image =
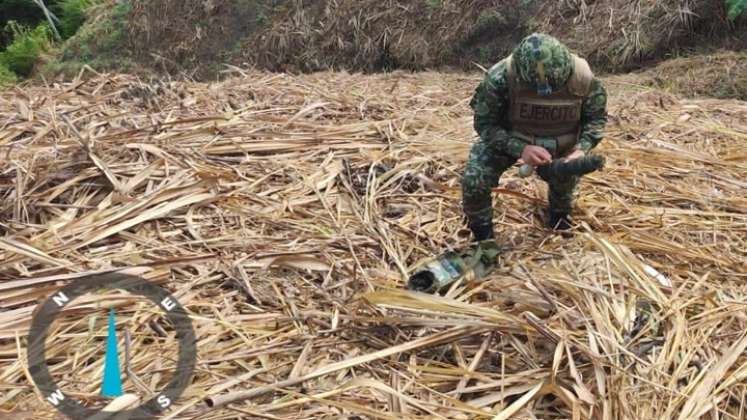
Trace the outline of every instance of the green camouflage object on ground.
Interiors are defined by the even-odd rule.
[[[493,212],[491,197],[491,189],[496,187],[503,172],[513,166],[522,153],[526,143],[510,135],[509,112],[510,102],[507,75],[507,68],[505,60],[492,67],[477,88],[471,102],[471,106],[474,112],[474,127],[480,138],[472,147],[464,172],[462,181],[463,199],[463,208],[470,227],[473,231],[491,229]],[[584,100],[581,113],[581,126],[578,147],[587,152],[595,148],[602,139],[607,121],[607,93],[601,81],[596,78],[592,81],[590,91]],[[573,202],[573,194],[579,177],[560,178],[556,179],[548,177],[550,209],[561,211],[570,212]],[[544,179],[542,171],[538,169],[538,174]]]

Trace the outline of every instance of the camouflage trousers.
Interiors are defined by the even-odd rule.
[[[479,141],[472,147],[462,179],[463,209],[469,226],[473,232],[479,229],[492,228],[493,209],[492,204],[492,189],[498,186],[501,175],[515,164],[517,159],[495,150],[490,143]],[[548,185],[549,189],[548,198],[550,210],[570,213],[573,206],[574,193],[580,177],[576,176],[558,178],[549,176],[543,167],[537,167],[537,173]]]

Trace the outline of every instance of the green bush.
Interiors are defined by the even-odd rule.
[[[747,8],[747,0],[726,0],[728,12],[729,19],[734,20],[742,14]]]
[[[49,51],[51,47],[51,33],[50,29],[46,23],[39,25],[32,30],[12,22],[8,24],[14,35],[14,39],[4,52],[0,53],[0,65],[5,66],[17,75],[23,77],[27,77],[31,74],[34,65],[43,52]]]
[[[83,24],[86,18],[86,10],[100,1],[98,0],[62,0],[57,6],[60,22],[60,31],[63,38],[67,39],[74,35]]]
[[[33,27],[42,22],[45,21],[45,17],[41,9],[31,0],[0,0],[0,50],[4,50],[13,40],[13,36],[12,32],[3,30],[9,21],[14,21],[25,26]],[[47,5],[53,3],[53,1],[44,0]]]
[[[15,83],[16,79],[16,75],[7,67],[0,62],[0,87]]]
[[[87,65],[98,71],[107,71],[115,69],[119,71],[128,71],[133,64],[130,50],[126,47],[127,26],[132,7],[130,1],[120,1],[116,6],[102,10],[97,19],[85,23],[74,35],[60,46],[60,51],[40,69],[41,73],[47,77],[53,78],[62,75],[66,77],[74,77],[83,66]]]

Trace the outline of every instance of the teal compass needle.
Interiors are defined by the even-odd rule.
[[[123,395],[122,389],[120,365],[118,355],[115,318],[114,309],[112,308],[109,315],[109,320],[107,342],[105,357],[104,375],[101,394],[104,397],[118,397]]]

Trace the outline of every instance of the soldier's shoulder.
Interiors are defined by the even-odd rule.
[[[492,77],[505,77],[507,69],[507,64],[511,57],[507,57],[494,64],[486,73]]]
[[[508,66],[509,58],[505,58],[494,65],[489,69],[486,75],[486,81],[490,83],[491,87],[495,89],[501,89],[505,88],[507,84],[508,71]]]
[[[584,100],[585,107],[590,110],[601,111],[606,109],[607,105],[607,92],[601,79],[595,77],[591,83],[590,90],[588,94]]]

